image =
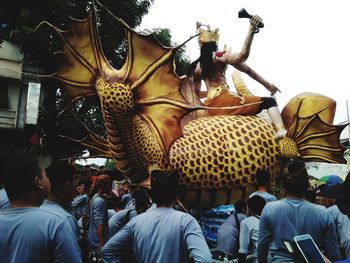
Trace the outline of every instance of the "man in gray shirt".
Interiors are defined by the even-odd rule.
[[[262,170],[258,170],[256,174],[256,181],[258,185],[258,189],[249,196],[249,198],[253,197],[254,195],[258,195],[265,199],[266,202],[277,201],[277,197],[267,192],[267,187],[270,180],[270,175],[268,171]]]
[[[282,178],[283,186],[286,192],[286,198],[278,201],[267,203],[262,213],[259,226],[258,255],[259,262],[263,263],[267,262],[268,251],[270,250],[272,256],[273,262],[293,262],[293,261],[282,241],[293,242],[294,236],[305,234],[310,234],[318,246],[332,262],[340,259],[339,249],[335,227],[332,219],[325,207],[313,204],[303,199],[305,193],[309,186],[308,175],[303,163],[299,162],[295,162],[290,164],[287,168],[288,172],[285,173]]]

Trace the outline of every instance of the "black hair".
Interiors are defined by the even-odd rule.
[[[104,175],[99,175],[92,188],[89,194],[89,198],[92,199],[95,194],[101,189],[107,185],[111,184],[112,181],[109,175],[103,174]]]
[[[122,183],[122,187],[123,186],[127,185],[130,186],[130,182],[128,181],[123,181]]]
[[[137,189],[136,189],[133,194],[133,196],[135,200],[135,209],[138,210],[143,210],[147,209],[150,205],[150,200],[148,195],[146,191],[147,190]]]
[[[213,52],[217,51],[217,43],[213,41],[211,42],[207,42],[202,44],[200,52],[200,64],[202,72],[202,79],[205,80],[205,79],[212,78],[215,73],[215,67],[213,59]]]
[[[235,211],[238,213],[244,213],[244,209],[246,209],[246,202],[243,200],[238,200],[234,205]]]
[[[178,174],[176,171],[171,172],[167,172],[159,170],[156,170],[151,173],[151,187],[150,194],[152,201],[158,205],[168,205],[175,201],[179,194]]]
[[[47,176],[50,180],[51,186],[51,193],[56,193],[61,190],[63,190],[66,183],[73,180],[75,172],[74,167],[67,162],[65,161],[58,161],[53,163],[45,169]]]
[[[308,175],[305,165],[305,163],[301,161],[293,161],[286,166],[284,174],[282,176],[282,180],[283,188],[288,192],[292,194],[300,195],[304,195],[306,192],[309,186],[309,182]]]
[[[264,170],[258,170],[256,174],[256,181],[259,187],[260,186],[267,186],[270,179],[270,173],[268,171]]]
[[[8,164],[5,168],[3,179],[3,184],[7,194],[10,201],[16,200],[16,199],[28,197],[30,193],[36,190],[35,183],[35,178],[40,177],[41,173],[41,169],[36,159],[22,159]]]
[[[266,203],[265,199],[258,195],[254,195],[254,196],[250,198],[247,200],[247,204],[250,210],[252,210],[253,213],[257,215],[261,215],[261,213],[266,204]]]
[[[78,186],[80,185],[84,185],[84,189],[88,189],[86,188],[90,187],[91,183],[91,181],[85,177],[84,177],[80,175],[78,176],[77,177],[76,185]]]

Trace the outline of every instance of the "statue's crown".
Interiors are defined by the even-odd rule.
[[[204,43],[212,42],[216,42],[216,44],[219,40],[219,28],[217,28],[213,31],[211,30],[210,25],[206,25],[199,22],[196,22],[197,33],[201,33],[198,36],[198,42],[200,46]]]

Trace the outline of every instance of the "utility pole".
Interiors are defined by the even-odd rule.
[[[347,115],[348,131],[348,141],[350,147],[350,120],[349,107],[348,100],[346,100]],[[348,157],[344,159],[348,160],[347,161],[347,166],[349,171],[350,169],[350,149],[348,149],[344,152],[345,154],[344,158],[346,156]]]
[[[349,107],[348,100],[346,100],[347,115],[347,121],[349,125],[348,126],[348,140],[350,146],[350,120]]]

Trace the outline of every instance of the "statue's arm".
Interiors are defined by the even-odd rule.
[[[233,64],[234,67],[240,71],[245,73],[258,82],[264,86],[267,90],[271,92],[271,94],[275,94],[278,90],[279,93],[281,91],[273,84],[269,82],[265,79],[259,74],[251,68],[245,63],[241,63],[237,64]]]
[[[245,40],[244,44],[240,53],[232,53],[228,51],[224,52],[221,57],[215,57],[216,61],[219,61],[225,64],[229,64],[241,71],[245,73],[255,80],[261,84],[269,91],[274,95],[277,91],[281,92],[275,85],[270,83],[255,71],[246,64],[245,62],[249,56],[252,42],[257,29],[257,25],[261,22],[261,18],[258,16],[254,16],[250,21],[250,25],[247,36]]]
[[[215,58],[216,61],[219,61],[226,64],[230,64],[232,65],[241,63],[245,62],[248,58],[250,53],[251,46],[254,36],[256,32],[258,23],[261,22],[261,18],[257,16],[254,16],[250,21],[250,26],[245,40],[242,48],[240,52],[238,53],[231,53],[229,49],[229,51],[225,51],[222,56],[218,57]]]

